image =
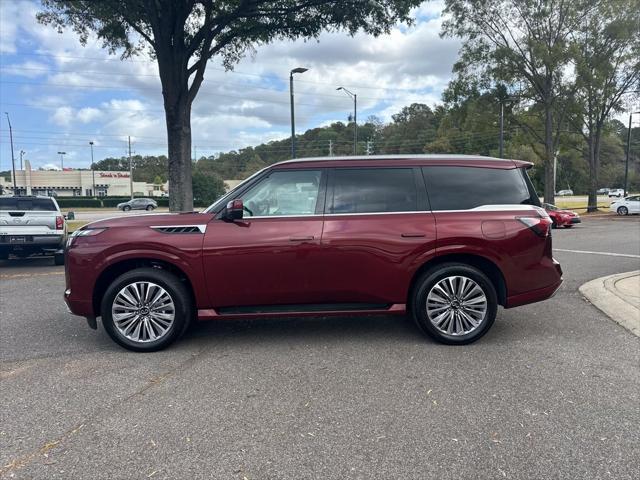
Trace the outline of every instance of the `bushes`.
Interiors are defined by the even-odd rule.
[[[85,198],[71,197],[67,198],[63,197],[57,197],[56,200],[60,207],[61,208],[101,208],[102,204],[101,200],[92,198]]]

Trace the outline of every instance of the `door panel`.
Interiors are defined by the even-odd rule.
[[[220,215],[208,225],[203,246],[203,260],[210,300],[213,308],[294,304],[317,303],[319,289],[317,272],[320,260],[320,246],[323,224],[321,210],[324,206],[326,175],[322,169],[290,169],[274,170],[242,194],[245,210],[244,219],[234,222],[222,220]]]
[[[414,212],[414,213],[347,215],[326,215],[322,238],[323,258],[322,267],[323,283],[328,289],[326,296],[331,302],[347,302],[396,303],[404,304],[407,300],[407,293],[412,276],[420,265],[434,254],[436,237],[435,221],[431,212]]]
[[[406,303],[407,291],[413,274],[421,263],[432,255],[435,248],[436,232],[434,219],[428,208],[423,179],[420,170],[409,167],[378,168],[368,167],[359,169],[337,168],[330,172],[327,199],[327,210],[322,239],[322,249],[324,260],[322,264],[323,283],[327,289],[327,297],[330,302]]]
[[[312,217],[270,218],[249,219],[233,222],[214,220],[208,225],[203,246],[203,259],[209,297],[213,307],[297,304],[319,303],[317,270],[320,259],[320,241],[322,233],[322,215]]]

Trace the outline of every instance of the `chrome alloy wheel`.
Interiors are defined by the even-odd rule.
[[[449,276],[439,281],[432,287],[427,296],[426,307],[428,319],[437,330],[446,335],[457,336],[467,335],[477,329],[484,319],[487,311],[487,298],[481,287],[472,279],[462,276]]]
[[[131,341],[144,343],[158,340],[167,334],[175,319],[175,305],[169,293],[162,287],[154,283],[143,281],[139,281],[129,284],[122,288],[114,298],[111,311],[114,325],[120,334]]]

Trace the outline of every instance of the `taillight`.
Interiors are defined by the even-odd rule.
[[[56,230],[62,230],[64,227],[64,217],[62,216],[56,216]]]
[[[525,225],[537,235],[541,237],[545,237],[549,236],[551,229],[552,222],[548,216],[546,217],[517,217],[518,220]]]

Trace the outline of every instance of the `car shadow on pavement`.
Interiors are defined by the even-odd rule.
[[[415,342],[424,340],[421,333],[409,317],[388,315],[384,316],[360,316],[276,318],[245,320],[217,320],[198,322],[191,326],[180,342],[219,340],[245,342],[276,343],[296,341],[302,344],[308,342],[312,343],[347,339],[351,340],[382,341],[386,342],[390,340]]]
[[[0,268],[2,271],[6,270],[23,268],[44,267],[50,267],[54,266],[54,256],[35,256],[33,257],[20,258],[12,257],[7,260],[0,260]],[[57,268],[63,269],[64,267],[61,266]]]

